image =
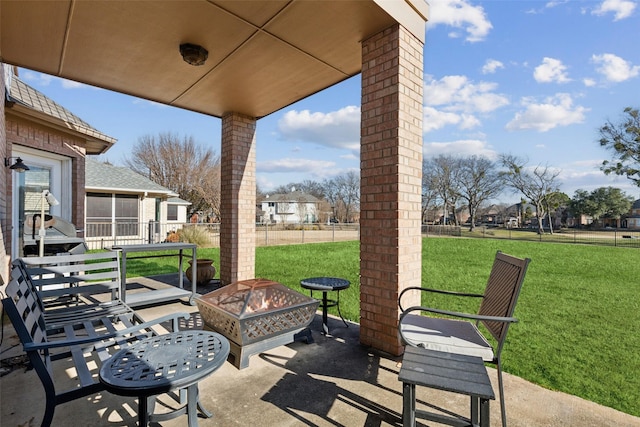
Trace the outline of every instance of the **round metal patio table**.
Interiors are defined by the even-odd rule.
[[[189,427],[197,427],[197,412],[198,408],[207,418],[212,415],[200,405],[198,395],[198,382],[219,368],[227,359],[230,349],[229,341],[218,333],[199,330],[189,330],[146,338],[118,352],[103,364],[99,372],[100,380],[108,391],[120,395],[138,397],[139,407],[138,418],[140,427],[146,427],[149,422],[169,419],[187,413]],[[169,413],[153,414],[156,395],[183,389],[187,389],[187,405]]]
[[[346,327],[348,327],[348,325],[341,313],[339,304],[340,298],[340,291],[346,289],[350,286],[350,282],[345,279],[333,277],[315,277],[303,279],[300,283],[302,288],[310,290],[311,295],[313,298],[313,291],[322,291],[323,295],[321,304],[322,310],[322,325],[324,334],[328,334],[328,327],[327,322],[328,318],[327,313],[327,309],[334,306],[337,307],[338,313]],[[337,300],[328,299],[327,293],[331,291],[337,291]]]

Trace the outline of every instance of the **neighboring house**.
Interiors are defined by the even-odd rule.
[[[166,222],[169,226],[174,225],[187,223],[187,211],[191,203],[178,197],[171,197],[167,199],[167,209]]]
[[[187,208],[190,203],[178,198],[176,193],[127,168],[104,163],[91,158],[86,158],[86,206],[85,237],[89,248],[94,249],[118,243],[155,243],[163,241],[166,237],[167,230],[159,226],[169,223],[178,224],[187,222]]]
[[[105,153],[117,140],[102,133],[69,111],[19,79],[14,67],[0,64],[0,92],[4,97],[4,124],[6,135],[5,158],[5,172],[0,189],[0,196],[6,203],[6,208],[0,214],[4,244],[3,260],[0,275],[7,277],[8,260],[23,256],[26,234],[25,219],[41,212],[43,190],[50,191],[60,203],[55,206],[45,205],[45,214],[55,215],[81,229],[85,218],[85,157]],[[30,170],[19,172],[6,167],[16,163],[18,157]],[[81,230],[76,237],[83,237]]]
[[[640,198],[633,203],[631,208],[630,213],[626,218],[627,228],[630,229],[640,229]]]
[[[260,208],[262,212],[262,222],[269,223],[287,223],[291,224],[302,223],[311,223],[319,221],[319,206],[321,200],[309,194],[294,190],[289,193],[267,195],[260,203]]]

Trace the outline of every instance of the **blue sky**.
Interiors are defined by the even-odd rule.
[[[560,190],[572,197],[576,189],[592,190],[602,186],[616,186],[635,198],[640,197],[640,190],[623,177],[606,177],[599,169],[600,163],[610,155],[598,145],[598,129],[608,119],[617,122],[626,106],[640,108],[640,50],[636,47],[640,34],[640,5],[634,0],[509,1],[431,0],[424,59],[424,157],[442,154],[484,155],[494,160],[501,154],[512,154],[528,159],[530,166],[544,165],[560,170]],[[357,76],[257,121],[257,176],[260,187],[267,192],[277,186],[308,179],[318,181],[359,168],[360,77]],[[220,120],[21,69],[21,78],[101,131],[117,139],[117,143],[103,158],[120,165],[140,137],[165,132],[188,136],[220,153]],[[520,195],[504,194],[499,199],[506,202],[520,199]]]

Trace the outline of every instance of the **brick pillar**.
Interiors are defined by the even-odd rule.
[[[360,343],[394,355],[400,355],[403,349],[398,338],[397,328],[399,316],[398,295],[407,286],[421,286],[421,214],[423,67],[423,43],[401,26],[395,25],[362,42],[361,172],[361,207],[360,270],[361,274],[360,305]],[[408,303],[419,302],[417,292]]]
[[[255,277],[255,237],[256,189],[256,178],[255,174],[256,164],[255,141],[256,119],[235,113],[227,113],[222,119],[221,164],[221,216],[220,239],[220,277],[223,285]]]
[[[8,213],[8,186],[10,182],[11,170],[3,165],[3,173],[0,173],[0,238],[2,243],[0,249],[0,287],[3,283],[7,283],[9,279],[9,254],[11,250],[10,246],[11,242],[10,235],[10,229],[11,219]],[[4,103],[5,93],[4,65],[0,62],[0,94],[3,98],[0,102],[0,154],[3,159],[10,156],[10,151],[7,146],[5,122],[5,107]]]

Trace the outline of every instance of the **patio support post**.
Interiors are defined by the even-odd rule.
[[[3,243],[0,249],[0,286],[9,281],[9,257],[6,251],[10,248],[11,242],[11,234],[9,226],[11,219],[8,213],[8,198],[11,198],[7,191],[9,184],[9,179],[12,171],[5,167],[3,172],[0,176],[0,237]],[[10,156],[10,150],[7,145],[5,122],[5,105],[4,101],[0,103],[0,153],[3,159]],[[4,98],[5,94],[4,64],[0,63],[0,93]]]
[[[255,136],[256,126],[256,119],[236,113],[227,113],[222,118],[221,163],[221,214],[220,237],[220,278],[223,285],[255,277],[255,242],[256,180],[255,172],[256,166]]]
[[[423,42],[401,25],[395,25],[363,41],[362,48],[361,166],[360,311],[360,343],[394,355],[401,355],[403,348],[399,341],[397,329],[399,317],[398,295],[405,287],[421,285],[421,262],[422,256],[421,221],[423,68]],[[406,300],[408,307],[419,301],[419,295],[410,295],[415,301]]]

